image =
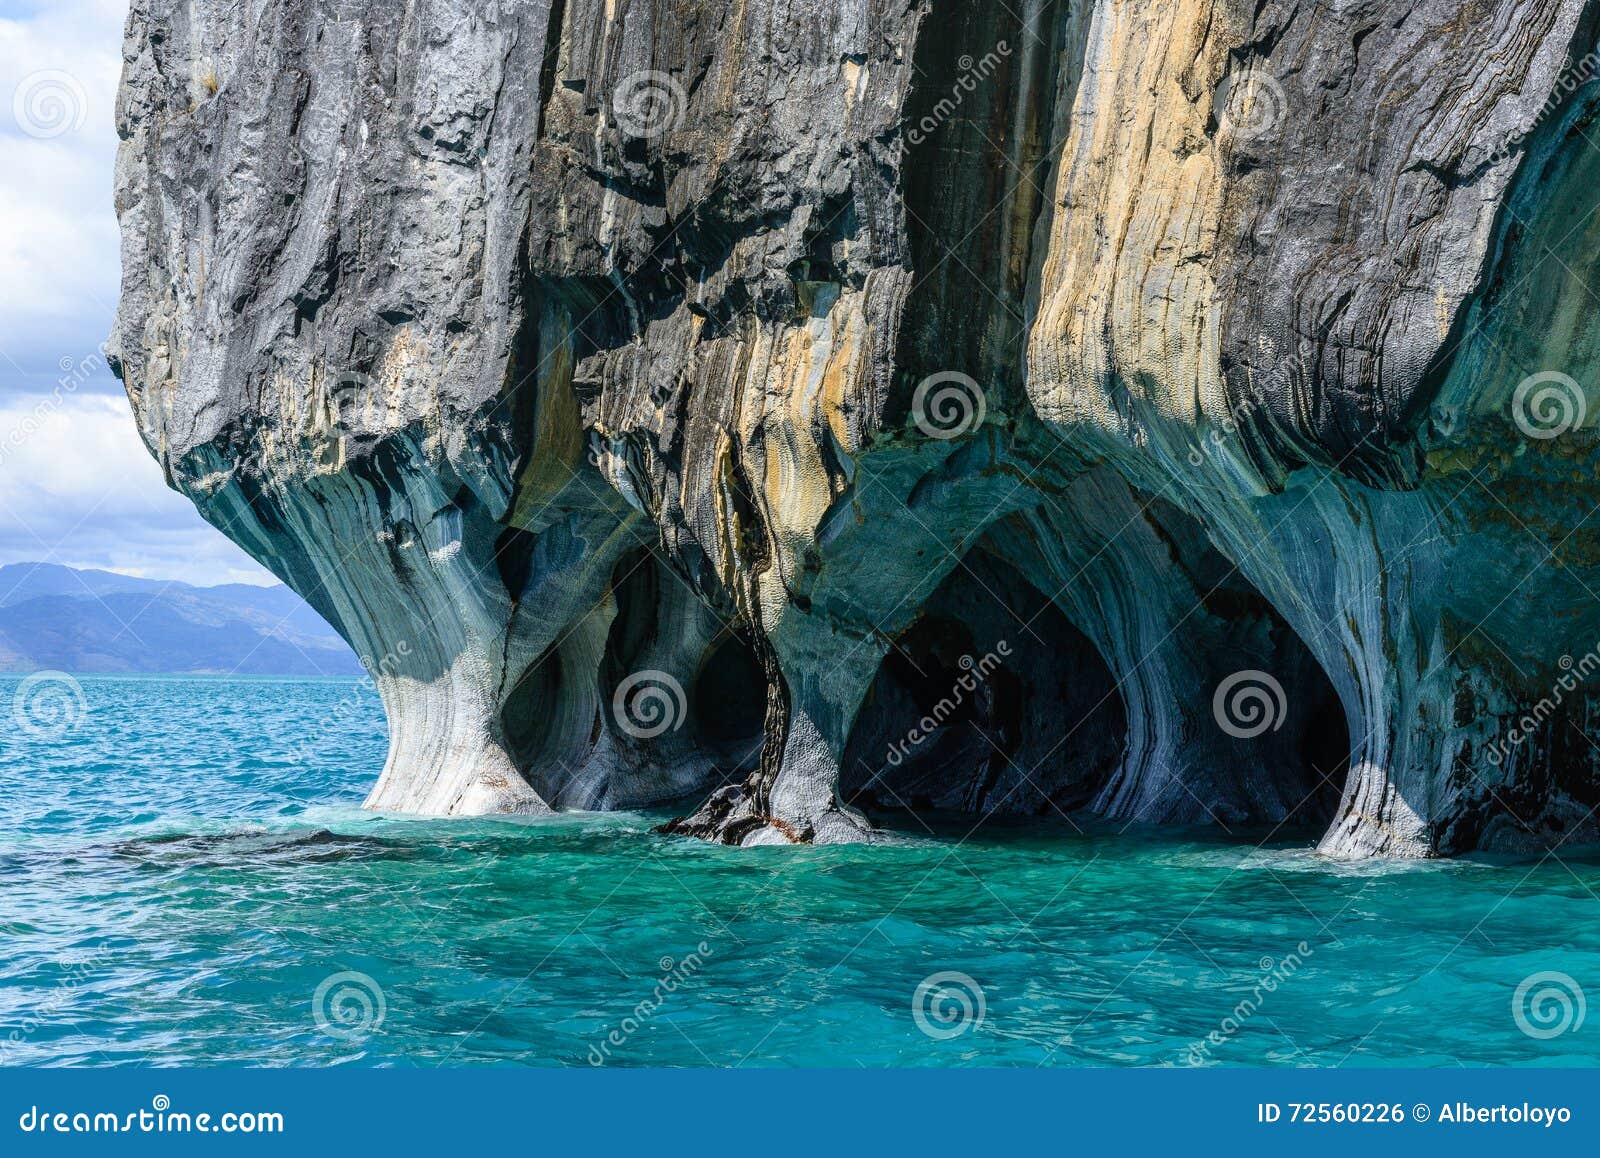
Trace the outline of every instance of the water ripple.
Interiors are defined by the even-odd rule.
[[[970,818],[873,848],[731,850],[653,835],[657,815],[568,816],[547,820],[431,822],[362,812],[358,805],[384,755],[377,702],[358,685],[326,680],[86,678],[89,711],[73,734],[51,744],[15,734],[0,739],[7,789],[0,804],[0,1061],[13,1064],[1060,1065],[1592,1064],[1600,1058],[1600,1022],[1542,1041],[1519,1030],[1510,1002],[1522,979],[1554,969],[1592,988],[1600,977],[1600,926],[1588,918],[1600,889],[1600,857],[1586,849],[1557,860],[1339,864],[1317,857],[1304,839],[1266,846],[1202,833],[1006,821],[973,829]],[[953,974],[970,983],[965,1019],[920,1026],[912,1005],[924,980]],[[329,1010],[365,1011],[365,1023],[329,1017]],[[330,710],[354,697],[362,712]]]

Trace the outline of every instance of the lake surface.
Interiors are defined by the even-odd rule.
[[[659,815],[568,816],[548,821],[417,821],[366,814],[358,806],[383,760],[383,722],[374,694],[352,681],[86,677],[74,688],[29,685],[0,742],[0,1059],[6,1064],[898,1066],[1593,1064],[1600,1060],[1600,1014],[1589,1020],[1583,988],[1600,995],[1600,859],[1564,850],[1560,861],[1337,865],[1314,856],[1307,833],[1257,849],[1255,839],[1089,824],[949,821],[878,848],[728,850],[651,834]],[[13,709],[20,679],[0,676],[0,708]]]

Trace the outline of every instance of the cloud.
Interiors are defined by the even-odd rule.
[[[202,520],[187,500],[169,490],[137,434],[126,400],[98,353],[112,325],[119,282],[119,240],[112,199],[115,152],[114,102],[121,64],[125,0],[0,0],[0,222],[0,562],[48,561],[200,583],[270,580],[267,572]]]
[[[45,561],[207,585],[226,582],[276,582],[268,573],[197,515],[189,501],[166,487],[159,468],[140,441],[126,400],[115,396],[65,393],[14,397],[0,406],[0,563]]]
[[[13,389],[45,389],[58,358],[79,358],[97,349],[111,328],[119,282],[119,242],[112,200],[112,174],[117,140],[114,121],[115,95],[121,69],[121,42],[125,5],[115,0],[56,0],[36,8],[0,5],[0,144],[6,164],[0,179],[0,351],[0,377]]]

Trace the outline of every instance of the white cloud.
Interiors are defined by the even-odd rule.
[[[58,357],[78,358],[97,348],[110,330],[118,287],[118,235],[112,203],[112,169],[116,146],[114,103],[121,65],[121,43],[125,6],[117,0],[58,0],[30,12],[23,18],[0,18],[0,144],[6,159],[0,178],[0,368],[0,374],[38,388]]]
[[[166,487],[159,467],[140,441],[126,400],[113,395],[16,396],[0,406],[0,562],[45,561],[197,583],[277,582],[241,550],[199,518],[189,501]]]
[[[160,470],[142,445],[121,389],[95,357],[112,324],[119,281],[119,240],[112,199],[115,151],[114,100],[120,73],[125,0],[0,0],[0,330],[0,562],[49,561],[201,583],[269,580],[268,573],[199,517],[188,501],[165,487]],[[67,391],[56,390],[65,366],[76,367],[94,360],[94,374],[66,373]]]

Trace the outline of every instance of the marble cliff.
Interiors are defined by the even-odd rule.
[[[369,662],[389,716],[390,748],[371,806],[446,815],[680,805],[672,830],[734,844],[860,841],[926,807],[1226,826],[1313,825],[1330,856],[1426,856],[1596,839],[1600,783],[1600,456],[1596,456],[1600,157],[1599,2],[1550,0],[132,0],[118,110],[123,293],[112,349],[145,440],[175,489],[318,608]]]

